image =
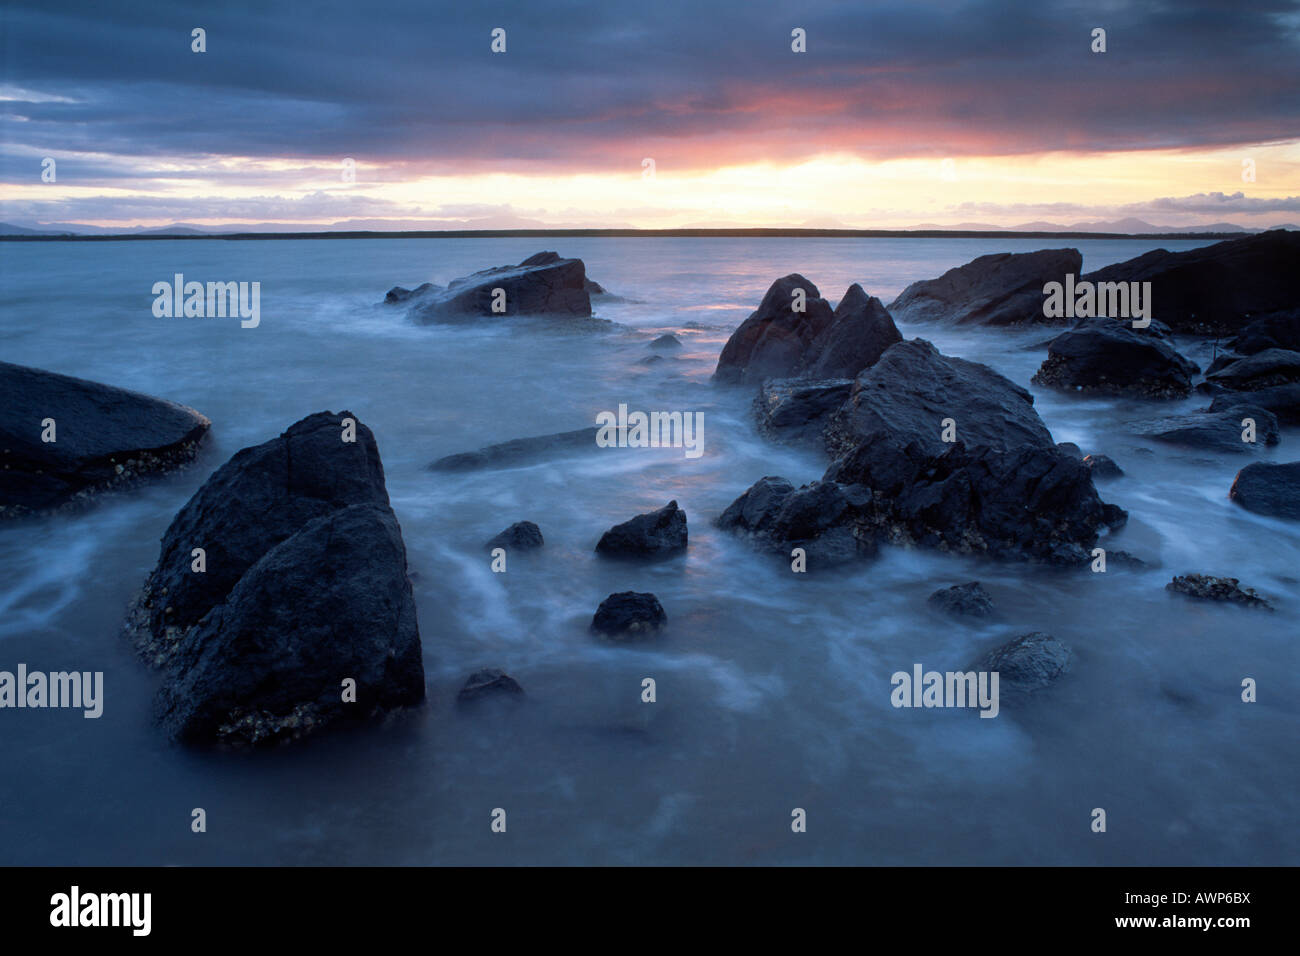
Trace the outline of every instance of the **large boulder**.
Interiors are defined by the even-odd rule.
[[[886,431],[904,445],[914,441],[934,454],[947,447],[943,439],[943,420],[951,418],[955,422],[956,438],[969,446],[986,445],[1002,451],[1027,446],[1052,446],[1051,435],[1033,408],[1033,395],[985,365],[943,355],[926,340],[914,339],[892,346],[875,365],[856,376],[848,401],[829,421],[826,432],[828,449],[833,456],[845,453],[876,432]]]
[[[611,594],[599,606],[590,625],[591,630],[613,640],[625,641],[642,639],[651,636],[666,624],[667,618],[662,606],[654,594],[628,591]]]
[[[0,520],[43,512],[84,500],[111,488],[120,488],[190,463],[211,424],[207,418],[191,408],[124,389],[33,368],[0,361]]]
[[[1137,425],[1135,431],[1139,434],[1160,442],[1208,451],[1231,453],[1247,453],[1278,444],[1280,438],[1277,418],[1270,412],[1255,405],[1237,403],[1216,412],[1206,411],[1166,417]],[[1248,426],[1243,424],[1248,419],[1255,423],[1255,442],[1248,442],[1242,438]]]
[[[912,283],[888,306],[889,312],[902,321],[946,321],[967,324],[1003,326],[1043,322],[1043,286],[1049,282],[1063,282],[1066,274],[1079,274],[1083,260],[1077,249],[1063,248],[1024,253],[1001,253],[981,256],[936,278]]]
[[[1035,384],[1107,394],[1119,394],[1161,399],[1185,397],[1191,392],[1192,377],[1198,370],[1196,365],[1179,354],[1167,340],[1111,318],[1089,318],[1052,340],[1047,357],[1032,380]]]
[[[1274,348],[1270,348],[1242,358],[1235,359],[1208,374],[1206,380],[1207,385],[1239,391],[1248,391],[1300,383],[1300,352]]]
[[[663,508],[653,512],[642,514],[612,527],[603,534],[596,546],[596,552],[607,557],[632,558],[655,558],[672,556],[686,550],[688,542],[686,514],[673,499]]]
[[[1300,461],[1281,464],[1257,462],[1247,466],[1238,473],[1229,492],[1229,497],[1243,508],[1256,513],[1292,520],[1300,520]]]
[[[370,430],[348,412],[319,412],[296,423],[276,439],[240,451],[212,475],[179,512],[164,535],[159,560],[129,610],[126,629],[143,656],[168,674],[158,700],[159,717],[172,736],[189,741],[256,743],[300,735],[343,717],[362,717],[424,699],[422,655],[402,536],[390,507],[378,450]],[[343,680],[356,681],[356,703],[343,702]]]
[[[490,268],[453,280],[445,289],[428,283],[411,292],[398,287],[388,293],[385,301],[407,303],[415,320],[424,323],[474,316],[541,314],[586,317],[591,316],[591,295],[593,290],[586,276],[585,265],[581,259],[560,257],[556,252],[541,252],[516,265]],[[495,289],[504,289],[504,312],[493,312]]]
[[[1300,351],[1300,309],[1294,308],[1253,318],[1232,343],[1233,350],[1242,355],[1248,355],[1274,348],[1296,351]]]
[[[1085,282],[1151,282],[1152,316],[1179,332],[1224,334],[1240,332],[1258,316],[1295,308],[1300,298],[1300,232],[1275,230],[1176,253],[1160,249],[1082,276]]]

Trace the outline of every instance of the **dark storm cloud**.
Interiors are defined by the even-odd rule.
[[[142,165],[92,164],[99,181],[138,177],[153,156],[244,156],[411,163],[426,171],[635,168],[644,154],[678,167],[804,156],[835,149],[873,157],[1224,145],[1284,140],[1299,135],[1300,8],[1292,3],[1170,2],[1133,5],[1018,2],[845,4],[818,0],[764,5],[750,0],[595,3],[266,3],[182,4],[133,0],[129,3],[8,3],[3,13],[4,84],[56,99],[3,103],[3,178],[35,155],[81,152],[138,158]],[[489,53],[490,30],[498,25],[509,31],[506,55]],[[808,30],[808,54],[790,53],[790,29]],[[191,28],[206,28],[208,53],[190,53]],[[1092,27],[1107,29],[1108,52],[1089,52]]]

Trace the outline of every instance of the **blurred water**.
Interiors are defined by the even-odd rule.
[[[1036,389],[1037,407],[1056,438],[1113,456],[1129,475],[1101,493],[1131,511],[1130,525],[1112,541],[1159,566],[1077,575],[887,548],[879,560],[825,575],[801,576],[711,527],[710,520],[758,477],[777,473],[799,483],[821,476],[823,459],[761,441],[749,419],[749,393],[709,385],[720,347],[776,277],[798,270],[834,302],[854,280],[887,303],[906,285],[988,252],[1033,250],[1042,241],[921,239],[568,239],[0,243],[0,358],[133,388],[195,406],[215,423],[197,467],[85,513],[0,529],[0,668],[104,670],[107,702],[100,721],[61,711],[0,711],[0,863],[799,863],[1296,864],[1299,769],[1295,758],[1300,527],[1241,512],[1225,495],[1246,460],[1143,445],[1125,426],[1166,410],[1117,399],[1077,399]],[[169,746],[148,721],[156,681],[117,633],[124,607],[157,558],[159,536],[202,480],[239,448],[268,439],[311,411],[349,409],[375,430],[414,575],[429,691],[428,705],[389,724],[266,753],[211,755]],[[527,321],[419,328],[378,303],[389,286],[447,279],[528,256],[544,247],[585,259],[591,276],[628,301],[596,303],[605,328]],[[1075,671],[1038,702],[984,721],[967,712],[891,708],[889,677],[895,670],[960,668],[985,649],[1029,629],[1048,630],[1076,649]],[[465,475],[429,474],[428,461],[496,441],[587,426],[623,402],[633,409],[704,412],[704,456],[694,461],[671,449],[609,451],[561,463]],[[598,562],[591,549],[605,527],[673,499],[689,513],[691,546],[686,558],[647,567]],[[261,281],[261,327],[241,330],[237,319],[155,319],[151,286],[179,272],[194,280]],[[903,326],[950,353],[985,362],[1027,386],[1046,333]],[[624,589],[655,591],[670,617],[662,639],[641,647],[604,647],[585,630],[601,598]],[[1229,573],[1269,594],[1278,614],[1192,604],[1162,590],[1174,572]],[[998,617],[976,627],[935,617],[924,601],[934,588],[979,577],[994,595]],[[521,709],[457,710],[456,689],[481,664],[505,667],[529,693]],[[481,543],[520,518],[538,522],[548,546],[492,575]],[[1148,251],[1145,241],[1057,241],[1080,248],[1088,270]],[[639,365],[653,336],[673,330],[686,346],[656,365]],[[1288,429],[1281,446],[1256,457],[1289,461],[1299,435]],[[1259,703],[1240,703],[1240,680],[1259,680]],[[790,833],[791,808],[808,810],[808,833]],[[1091,808],[1107,809],[1108,833],[1089,832]],[[190,810],[207,809],[208,834],[190,833]],[[507,835],[489,832],[494,807],[508,810]],[[658,703],[640,703],[644,676],[657,679]],[[1179,342],[1204,366],[1202,342]]]

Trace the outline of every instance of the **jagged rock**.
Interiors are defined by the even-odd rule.
[[[664,610],[654,594],[627,591],[611,594],[600,605],[592,620],[591,630],[617,640],[634,640],[649,636],[663,627],[667,620]]]
[[[639,515],[625,522],[614,526],[604,533],[596,547],[597,553],[609,557],[666,557],[685,551],[688,542],[686,513],[678,507],[674,499],[665,507],[656,511]]]
[[[1160,249],[1082,276],[1084,281],[1151,281],[1152,316],[1180,332],[1203,334],[1235,333],[1245,328],[1257,316],[1294,308],[1300,299],[1300,231],[1275,230],[1175,253]]]
[[[122,489],[192,462],[210,426],[210,420],[191,408],[124,389],[33,368],[0,361],[0,521],[31,515],[86,501],[109,489]],[[42,440],[49,433],[54,441]]]
[[[1229,497],[1242,507],[1253,512],[1291,520],[1300,520],[1300,462],[1280,464],[1259,462],[1249,465],[1238,473],[1229,492]]]
[[[1046,322],[1043,313],[1043,286],[1050,281],[1062,282],[1066,274],[1078,274],[1082,267],[1082,257],[1076,249],[1064,248],[1024,253],[1003,253],[981,256],[936,278],[912,283],[888,307],[890,313],[905,322],[945,321],[967,324],[1002,326]]]
[[[1232,453],[1249,453],[1262,447],[1276,445],[1280,440],[1277,418],[1270,412],[1251,404],[1236,404],[1218,412],[1207,411],[1167,417],[1138,425],[1135,430],[1139,434],[1160,442],[1205,450]],[[1241,423],[1248,418],[1255,421],[1255,443],[1243,441],[1243,433],[1246,427]]]
[[[826,430],[828,451],[834,456],[847,452],[877,431],[886,431],[905,445],[914,441],[934,454],[948,446],[943,440],[943,419],[954,419],[957,441],[1007,450],[1026,446],[1052,446],[1052,437],[1033,408],[1033,395],[985,365],[942,355],[930,342],[916,338],[891,347],[875,365],[858,375],[845,405],[830,418]]]
[[[497,668],[484,668],[472,674],[459,692],[457,698],[459,703],[468,703],[480,700],[490,696],[498,697],[504,695],[514,698],[523,697],[524,691],[517,681]]]
[[[1197,366],[1182,356],[1165,340],[1111,318],[1093,318],[1084,320],[1052,341],[1049,354],[1032,380],[1035,384],[1107,394],[1121,394],[1162,399],[1184,397],[1191,393],[1192,377],[1198,370]]]
[[[1042,632],[1030,632],[994,649],[966,669],[978,672],[997,672],[999,676],[999,696],[1008,696],[1013,699],[1042,690],[1057,680],[1069,670],[1074,656],[1070,648],[1050,635]]]
[[[804,357],[800,372],[815,379],[852,378],[864,369],[874,365],[889,347],[902,341],[902,337],[889,313],[879,299],[868,295],[859,284],[853,283],[834,310],[832,321],[813,341],[808,355]]]
[[[159,719],[172,736],[190,742],[257,743],[300,736],[341,718],[367,717],[424,699],[422,654],[401,532],[389,505],[378,448],[369,429],[346,412],[319,412],[296,423],[276,439],[240,451],[212,475],[179,512],[163,537],[159,561],[127,614],[126,631],[146,659],[165,670],[165,680],[156,703]],[[342,680],[356,681],[356,703],[343,702]],[[203,548],[204,571],[195,571],[194,548]],[[343,441],[348,421],[355,425],[355,441]]]
[[[1193,598],[1241,604],[1245,606],[1272,610],[1271,605],[1252,588],[1240,588],[1238,579],[1196,574],[1188,574],[1174,577],[1170,583],[1165,586],[1167,590],[1181,593]]]
[[[928,604],[949,614],[979,617],[986,617],[992,614],[993,608],[991,597],[978,581],[937,590],[928,597]]]
[[[487,550],[503,548],[509,551],[529,550],[539,548],[544,545],[544,539],[539,528],[535,523],[528,521],[521,521],[515,523],[489,540],[485,546]]]

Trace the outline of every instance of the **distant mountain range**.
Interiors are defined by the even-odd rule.
[[[0,236],[180,236],[225,235],[245,233],[291,233],[440,231],[571,230],[635,230],[627,224],[557,224],[510,216],[499,216],[452,223],[445,220],[347,220],[326,225],[311,223],[261,223],[212,226],[178,223],[162,227],[105,227],[74,223],[55,223],[27,225],[0,222]],[[904,227],[855,226],[832,220],[806,221],[790,229],[840,230],[975,232],[1111,233],[1128,235],[1208,233],[1222,234],[1264,232],[1225,221],[1193,226],[1164,226],[1131,217],[1112,221],[1079,222],[1070,224],[1036,221],[1009,226],[972,222],[945,225],[925,223]],[[744,230],[757,228],[749,224],[723,221],[706,221],[674,228],[698,230]],[[1287,223],[1268,227],[1297,230],[1300,225]]]

